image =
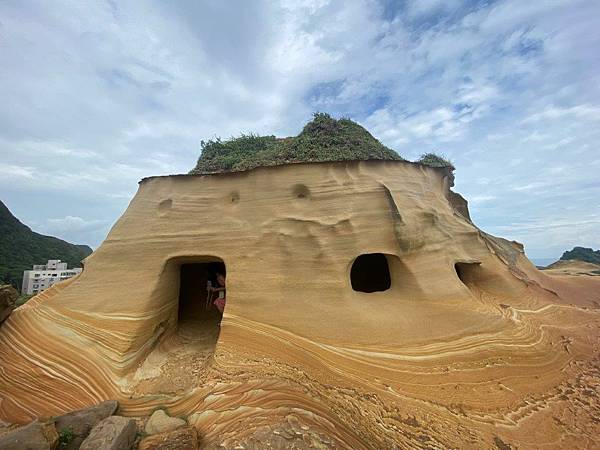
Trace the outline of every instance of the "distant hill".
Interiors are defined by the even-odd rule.
[[[58,259],[68,263],[68,267],[81,267],[80,261],[92,253],[92,249],[86,245],[75,245],[54,237],[42,235],[34,232],[12,215],[8,208],[0,200],[0,282],[8,283],[20,290],[22,281],[23,270],[31,269],[33,264],[43,264],[49,259]]]
[[[596,264],[600,264],[600,250],[595,251],[591,248],[578,247],[574,247],[572,250],[564,252],[560,259],[564,261],[567,260],[575,260],[587,262]]]

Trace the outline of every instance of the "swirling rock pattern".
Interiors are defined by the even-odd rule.
[[[599,362],[600,277],[556,277],[540,272],[525,258],[521,246],[483,233],[469,221],[465,203],[450,192],[448,172],[404,162],[371,161],[290,165],[222,175],[157,177],[142,180],[139,191],[104,243],[86,260],[83,274],[47,290],[13,312],[0,329],[0,419],[22,423],[40,416],[55,415],[109,399],[118,399],[123,416],[141,416],[163,406],[172,416],[187,415],[207,446],[265,445],[330,448],[587,448],[600,445]],[[181,264],[218,259],[227,265],[227,305],[220,327],[205,328],[206,318],[184,322],[178,314]],[[357,255],[382,252],[390,265],[391,288],[370,294],[351,290],[350,267]]]

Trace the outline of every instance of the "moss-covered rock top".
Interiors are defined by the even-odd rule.
[[[189,174],[203,174],[246,170],[261,166],[271,166],[291,163],[356,160],[404,160],[397,153],[382,144],[360,125],[348,119],[335,119],[324,113],[316,113],[312,121],[306,124],[300,134],[294,137],[280,138],[273,136],[244,135],[226,140],[217,139],[201,142],[202,152],[195,167]]]
[[[454,165],[446,158],[441,156],[434,153],[424,153],[417,162],[421,164],[426,165],[432,167],[443,168],[447,168],[453,170],[455,169]]]
[[[400,161],[404,160],[398,153],[382,144],[364,128],[350,119],[335,119],[325,113],[315,113],[312,120],[306,124],[300,134],[294,137],[278,138],[274,136],[263,136],[248,134],[226,140],[217,139],[201,142],[201,154],[194,169],[189,174],[208,174],[243,171],[259,167],[308,162],[373,160],[385,160]],[[425,153],[417,163],[433,167],[454,169],[453,165],[444,158],[432,153]]]

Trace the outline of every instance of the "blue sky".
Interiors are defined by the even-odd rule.
[[[600,2],[596,1],[352,1],[151,1],[45,2],[3,0],[0,9],[0,197],[18,217],[37,231],[97,247],[137,190],[137,181],[145,176],[186,172],[194,166],[203,139],[252,132],[283,136],[297,134],[314,110],[353,118],[405,158],[414,159],[426,151],[439,151],[456,163],[457,190],[469,200],[473,219],[485,231],[524,243],[527,253],[534,258],[553,258],[576,245],[600,247]]]

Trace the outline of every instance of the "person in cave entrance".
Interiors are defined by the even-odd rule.
[[[216,282],[216,287],[209,286],[209,289],[212,294],[212,298],[216,298],[213,302],[214,306],[218,309],[221,314],[223,314],[226,301],[226,291],[225,284],[226,280],[225,275],[222,271],[217,271],[215,276]]]

